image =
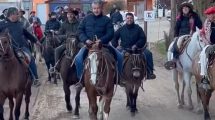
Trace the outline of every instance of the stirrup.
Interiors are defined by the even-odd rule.
[[[171,70],[176,68],[176,62],[172,61],[167,61],[164,65],[164,66],[167,70]]]

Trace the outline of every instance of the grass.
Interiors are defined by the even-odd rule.
[[[166,53],[166,48],[165,41],[163,40],[159,40],[161,41],[158,41],[155,45],[158,52],[162,55],[166,55],[167,51]]]

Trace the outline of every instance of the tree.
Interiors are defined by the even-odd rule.
[[[113,1],[109,1],[105,4],[104,11],[105,15],[106,14],[110,13],[111,9],[112,9],[114,4],[119,8],[122,10],[125,9],[125,1],[123,0],[114,0]]]
[[[201,19],[204,20],[205,18],[204,12],[205,10],[206,9],[211,6],[214,6],[215,4],[215,0],[193,0],[194,6],[194,8],[198,14],[199,14]]]

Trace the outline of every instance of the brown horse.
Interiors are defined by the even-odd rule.
[[[77,77],[76,76],[76,68],[74,63],[71,68],[70,66],[74,59],[74,58],[78,52],[80,48],[78,45],[81,44],[78,42],[78,38],[77,35],[73,34],[71,34],[67,36],[66,44],[66,48],[65,53],[62,57],[60,64],[60,73],[63,81],[63,85],[65,96],[66,107],[68,111],[72,111],[72,106],[70,100],[70,93],[71,95],[70,86],[73,85],[74,85],[79,81]],[[79,118],[79,114],[80,100],[80,93],[82,89],[80,88],[78,88],[76,92],[76,96],[75,99],[76,103],[75,112],[73,118]]]
[[[199,58],[199,54],[197,54],[194,60],[193,64],[193,68],[195,68],[194,71],[193,70],[196,79],[197,95],[199,105],[198,105],[200,109],[201,105],[201,101],[203,106],[204,112],[204,119],[207,120],[211,120],[211,119],[208,108],[209,108],[209,105],[210,99],[215,88],[215,61],[214,63],[215,59],[215,54],[211,55],[210,54],[209,61],[210,59],[209,63],[210,62],[208,66],[208,74],[209,84],[204,84],[202,81],[202,76],[200,74],[200,69]]]
[[[109,50],[106,50],[102,45],[102,44],[96,41],[89,49],[89,53],[87,58],[85,62],[84,79],[85,86],[89,102],[89,112],[90,120],[97,120],[97,113],[98,109],[97,102],[97,96],[100,96],[99,103],[99,120],[108,120],[110,109],[110,105],[112,100],[114,89],[114,81],[117,75],[115,71],[116,71],[116,69],[114,59],[112,55],[110,55]]]
[[[146,76],[146,63],[144,59],[145,59],[143,54],[143,50],[142,49],[134,50],[127,49],[124,55],[124,62],[123,75],[121,79],[125,82],[125,89],[127,97],[127,105],[125,105],[129,108],[132,115],[135,115],[135,112],[137,112],[136,102],[138,94],[138,91],[141,86],[143,81]]]
[[[52,77],[49,71],[51,67],[51,66],[55,66],[55,48],[59,46],[60,42],[60,41],[56,35],[55,36],[53,32],[47,32],[46,38],[42,45],[43,45],[42,55],[45,61],[47,67],[48,75],[48,81],[51,81],[51,77]],[[54,82],[56,85],[57,83],[57,81],[56,74],[53,74]]]
[[[10,120],[13,120],[14,100],[13,100],[15,97],[15,104],[16,102],[15,109],[14,113],[15,115],[15,120],[19,120],[20,113],[20,109],[22,102],[23,95],[25,94],[26,109],[25,114],[25,119],[29,119],[29,107],[31,92],[31,84],[32,84],[27,66],[21,63],[17,58],[12,48],[10,35],[9,34],[7,30],[6,30],[0,33],[0,84],[0,120],[4,120],[3,114],[4,112],[3,106],[6,99],[7,98],[9,99],[10,115]]]

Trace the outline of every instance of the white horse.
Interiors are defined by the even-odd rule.
[[[198,28],[197,31],[192,35],[190,43],[188,43],[188,44],[184,51],[179,57],[179,58],[176,63],[177,68],[173,69],[173,79],[175,84],[175,88],[177,93],[178,103],[178,107],[181,108],[182,108],[185,103],[184,102],[184,95],[185,85],[187,89],[188,99],[188,109],[191,110],[193,109],[193,105],[191,97],[192,92],[191,85],[191,80],[193,68],[192,69],[192,64],[194,56],[203,49],[206,45],[201,39],[200,35],[200,31]],[[173,59],[172,49],[174,42],[172,42],[169,47],[167,55],[168,59],[168,61]],[[183,86],[182,91],[180,96],[179,89],[179,83],[178,78],[183,80]],[[179,37],[179,41],[183,39],[188,35],[184,35],[184,36]],[[200,102],[199,98],[198,97],[198,102]],[[200,110],[199,108],[198,110]],[[199,107],[200,109],[200,106]]]

